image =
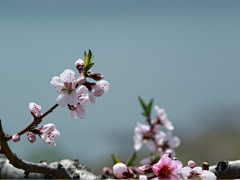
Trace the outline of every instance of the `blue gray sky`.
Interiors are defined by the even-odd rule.
[[[107,94],[97,99],[97,103],[86,108],[87,115],[85,120],[71,119],[68,108],[58,108],[51,114],[44,119],[44,123],[54,123],[61,134],[60,138],[56,139],[57,147],[53,148],[47,146],[38,138],[34,144],[30,144],[25,134],[19,143],[10,142],[10,146],[16,154],[28,160],[30,154],[37,154],[42,160],[41,152],[62,153],[61,158],[79,159],[90,167],[94,167],[96,161],[109,157],[111,153],[120,154],[124,151],[133,152],[133,130],[137,122],[145,123],[145,119],[141,115],[142,110],[138,100],[138,95],[147,101],[154,97],[154,104],[165,108],[171,121],[175,126],[174,134],[184,136],[194,132],[197,134],[214,121],[216,115],[223,113],[227,114],[233,107],[237,113],[240,106],[240,57],[239,53],[240,35],[240,2],[235,0],[227,1],[202,0],[198,1],[187,0],[183,1],[171,0],[166,1],[156,0],[147,1],[137,0],[126,0],[118,1],[104,0],[80,1],[72,0],[32,1],[28,0],[18,1],[11,0],[0,2],[0,75],[2,80],[0,98],[0,116],[5,132],[9,134],[13,134],[26,127],[32,120],[28,107],[28,102],[36,102],[45,111],[55,104],[57,93],[50,83],[52,77],[60,75],[64,69],[72,69],[77,73],[73,63],[79,58],[83,58],[84,51],[93,50],[95,65],[91,71],[102,73],[111,86]],[[156,117],[153,112],[152,119]]]

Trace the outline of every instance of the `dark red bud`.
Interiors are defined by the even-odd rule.
[[[90,74],[90,78],[91,78],[97,81],[102,80],[104,78],[102,74],[98,73],[92,73]]]

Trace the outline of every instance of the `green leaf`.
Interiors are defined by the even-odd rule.
[[[86,51],[84,51],[84,70],[85,68],[89,63],[89,59],[87,53],[86,55]]]
[[[139,100],[144,110],[144,113],[148,116],[149,115],[148,112],[148,107],[144,101],[142,100],[140,96],[139,95]]]
[[[127,166],[133,166],[133,162],[136,158],[137,156],[137,152],[135,151],[128,159],[126,163]]]
[[[92,64],[88,64],[84,69],[85,72],[89,71],[94,64],[95,63],[90,63]]]
[[[147,107],[147,110],[149,117],[151,113],[152,104],[154,99],[152,98]]]
[[[120,159],[118,158],[113,154],[111,154],[114,164],[118,163],[119,161],[120,163]]]
[[[90,49],[89,50],[88,54],[89,64],[92,62],[92,58],[91,60],[92,56],[92,53]]]

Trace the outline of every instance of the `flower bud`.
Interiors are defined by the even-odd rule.
[[[83,71],[84,67],[84,61],[82,59],[78,59],[75,63],[76,68],[80,71],[79,72]]]
[[[28,134],[27,134],[29,142],[34,143],[36,140],[35,134],[32,132],[28,132]]]
[[[115,176],[115,177],[120,178],[129,177],[133,177],[133,174],[130,173],[126,165],[122,163],[116,163],[113,167],[113,172]]]
[[[30,102],[29,104],[29,108],[33,116],[39,118],[41,115],[41,106],[40,106],[33,102]]]
[[[138,167],[138,169],[141,173],[145,174],[152,173],[153,172],[152,167],[148,165],[146,165]]]
[[[98,73],[92,73],[90,74],[90,78],[91,78],[97,81],[102,80],[104,78],[102,74]]]
[[[112,175],[112,173],[113,173],[111,168],[107,167],[104,167],[103,169],[103,173],[107,175]]]
[[[12,140],[15,142],[19,141],[20,139],[19,133],[18,135],[17,133],[12,135]]]
[[[193,168],[197,165],[196,164],[194,161],[190,160],[188,162],[188,167]]]
[[[99,97],[104,94],[108,92],[110,85],[110,83],[109,82],[104,80],[99,80],[101,81],[96,82],[96,84],[92,86],[92,90],[93,88],[95,92],[94,91],[94,96]]]
[[[84,74],[80,74],[77,80],[77,84],[80,85],[82,85],[85,81],[85,75]]]

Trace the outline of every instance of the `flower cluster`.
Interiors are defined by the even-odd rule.
[[[56,99],[57,103],[62,107],[64,107],[68,106],[71,111],[70,110],[70,115],[73,119],[78,117],[83,120],[86,116],[85,107],[89,106],[91,104],[96,102],[96,98],[94,97],[99,97],[104,94],[108,92],[110,86],[109,82],[103,80],[102,81],[103,77],[100,73],[95,73],[85,72],[83,68],[85,64],[83,60],[82,59],[78,59],[75,63],[76,68],[78,69],[80,73],[77,79],[74,77],[75,75],[74,71],[67,69],[59,76],[54,76],[51,81],[51,85],[58,91],[58,95]],[[92,78],[98,81],[95,83],[90,83],[86,81],[86,77]]]
[[[99,73],[91,73],[90,69],[95,64],[91,62],[93,58],[91,50],[90,49],[88,54],[84,53],[84,62],[82,59],[78,59],[75,63],[75,66],[79,72],[78,78],[75,78],[75,74],[73,70],[69,69],[64,70],[59,76],[54,76],[50,83],[58,92],[57,99],[56,97],[57,104],[55,105],[42,115],[41,110],[41,106],[33,102],[29,102],[29,108],[35,120],[26,128],[18,133],[13,134],[10,138],[15,142],[19,141],[21,135],[27,132],[27,135],[29,142],[34,143],[36,140],[36,133],[41,138],[44,143],[51,147],[55,147],[56,145],[54,138],[60,136],[60,132],[56,128],[55,124],[49,123],[44,125],[40,128],[37,128],[38,124],[41,123],[42,119],[54,109],[58,106],[64,107],[68,106],[70,110],[70,118],[76,118],[78,117],[83,120],[86,116],[85,108],[91,104],[97,102],[95,97],[99,97],[108,92],[110,85],[106,80],[103,80],[103,75]],[[85,78],[90,78],[98,82],[88,82]]]
[[[178,147],[179,146],[181,141],[180,140],[177,136],[172,136],[172,132],[170,131],[174,130],[174,127],[171,122],[167,117],[167,115],[164,109],[161,109],[157,106],[155,106],[155,110],[157,118],[157,119],[153,121],[149,121],[149,124],[147,125],[139,123],[137,123],[137,127],[135,127],[134,132],[135,133],[133,138],[134,142],[134,147],[135,151],[137,151],[141,149],[143,143],[146,143],[148,149],[152,152],[156,151],[157,153],[160,157],[164,154],[170,154],[171,156],[172,157],[176,155],[174,148]],[[164,131],[159,131],[159,130],[161,126],[164,126],[169,131],[165,133]]]
[[[147,165],[141,166],[140,166],[134,171],[132,171],[133,167],[127,167],[127,165],[121,162],[117,163],[113,166],[113,175],[117,178],[123,179],[127,179],[132,178],[142,180],[150,179],[155,180],[163,179],[178,180],[183,179],[181,180],[190,179],[197,179],[202,180],[207,179],[216,180],[216,178],[215,174],[210,171],[206,170],[204,170],[200,167],[195,167],[195,163],[192,161],[189,161],[192,163],[188,163],[188,166],[184,167],[183,166],[182,162],[177,159],[178,158],[174,158],[170,159],[169,154],[164,154],[160,160],[152,166]],[[148,174],[152,174],[149,177]],[[194,163],[194,167],[192,164]]]

